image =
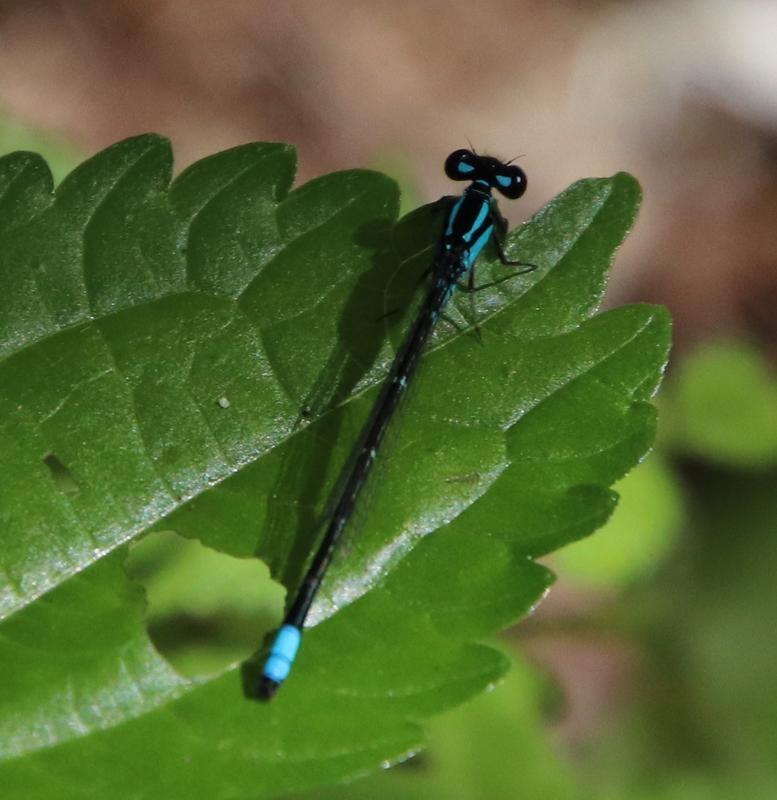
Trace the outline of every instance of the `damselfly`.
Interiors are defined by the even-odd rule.
[[[257,691],[261,698],[270,699],[287,677],[299,647],[306,617],[338,545],[352,517],[362,489],[369,474],[391,419],[418,365],[423,349],[446,305],[457,287],[469,292],[482,288],[474,286],[474,266],[476,259],[488,242],[493,242],[502,264],[526,267],[486,286],[490,286],[534,269],[534,265],[506,259],[502,244],[508,225],[499,212],[492,190],[510,199],[521,197],[526,189],[526,175],[520,167],[461,148],[446,159],[445,172],[450,179],[471,181],[459,198],[453,198],[431,268],[431,285],[412,325],[392,364],[387,378],[339,486],[322,540],[276,634],[263,667]],[[466,285],[459,283],[466,277]]]

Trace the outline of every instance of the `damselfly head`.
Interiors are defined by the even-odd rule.
[[[452,180],[486,181],[490,187],[509,199],[516,199],[524,194],[527,184],[525,172],[519,167],[513,164],[507,164],[493,157],[482,155],[478,155],[471,150],[461,149],[455,151],[448,156],[445,163],[445,173]]]

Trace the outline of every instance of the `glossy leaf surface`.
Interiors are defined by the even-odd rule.
[[[606,519],[616,499],[608,487],[644,455],[652,440],[655,414],[648,401],[661,377],[668,346],[668,321],[662,309],[635,305],[596,316],[612,254],[632,224],[638,201],[638,185],[627,175],[578,182],[509,238],[508,253],[541,265],[536,272],[475,297],[482,339],[442,323],[355,538],[327,582],[292,679],[273,703],[264,707],[243,698],[238,667],[194,682],[178,676],[151,646],[144,627],[142,594],[122,570],[127,543],[151,529],[173,529],[233,556],[262,558],[288,587],[299,578],[328,494],[367,414],[413,309],[409,298],[429,260],[440,217],[431,206],[396,222],[397,191],[382,174],[354,171],[324,176],[292,191],[294,153],[283,145],[247,145],[202,160],[172,181],[169,144],[148,135],[119,143],[83,164],[53,192],[46,164],[28,153],[0,159],[0,607],[1,613],[0,776],[5,798],[264,797],[335,782],[401,758],[423,743],[422,720],[471,697],[505,673],[505,657],[476,641],[524,615],[546,590],[552,576],[530,559],[588,534]],[[483,262],[481,283],[501,268]],[[472,316],[465,298],[450,314]]]

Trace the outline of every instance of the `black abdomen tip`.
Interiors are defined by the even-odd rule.
[[[269,701],[274,697],[281,685],[281,683],[264,675],[259,680],[256,694],[259,699],[265,701]]]

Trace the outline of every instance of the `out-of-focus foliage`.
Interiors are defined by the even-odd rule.
[[[777,470],[756,474],[697,467],[690,481],[693,511],[687,540],[679,557],[669,564],[661,577],[627,600],[642,613],[625,612],[632,621],[630,633],[638,654],[632,703],[595,737],[596,745],[588,748],[582,770],[593,785],[610,788],[605,798],[638,797],[714,800],[740,797],[762,799],[777,796],[777,762],[774,758],[777,723],[777,697],[773,677],[777,654],[777,639],[774,635],[775,577],[777,570]]]
[[[625,594],[618,607],[596,612],[596,628],[611,621],[616,635],[626,636],[635,650],[633,701],[590,741],[579,767],[596,800],[619,800],[624,797],[646,800],[769,800],[777,795],[777,693],[773,676],[777,662],[777,638],[774,634],[774,610],[777,606],[777,474],[773,439],[777,422],[777,379],[772,368],[754,347],[741,341],[707,344],[682,361],[663,393],[660,450],[666,460],[667,445],[680,457],[670,462],[678,483],[681,474],[686,502],[684,536],[652,580]],[[652,506],[659,509],[678,489],[655,485]],[[621,481],[622,503],[628,506],[630,481]]]
[[[771,367],[755,347],[743,341],[721,341],[704,344],[683,361],[673,381],[662,426],[669,444],[678,451],[724,465],[739,467],[760,466],[777,463],[777,380]]]
[[[50,133],[39,131],[4,114],[0,114],[0,156],[16,151],[29,151],[38,153],[46,158],[56,185],[80,162],[82,156],[77,152],[76,148],[67,144],[62,140]]]

